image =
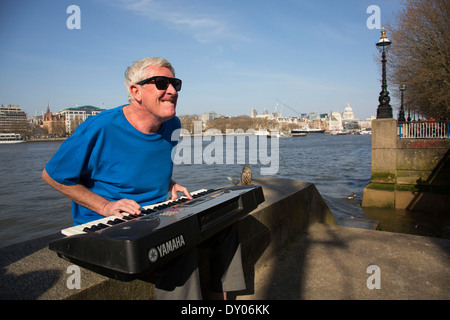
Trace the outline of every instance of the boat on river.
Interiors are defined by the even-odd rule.
[[[291,132],[291,136],[294,137],[303,137],[307,135],[307,133],[299,132],[296,131],[298,130],[292,130]]]
[[[304,134],[315,133],[324,133],[325,131],[325,129],[315,128],[303,127],[300,129],[295,129],[291,130],[291,134],[306,133]]]
[[[330,133],[330,135],[349,135],[350,133],[349,131],[345,130],[332,130]]]
[[[12,133],[0,133],[0,144],[11,144],[22,143],[26,141],[21,137],[21,135],[20,134]]]

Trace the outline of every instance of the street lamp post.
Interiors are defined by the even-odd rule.
[[[380,40],[376,44],[377,48],[382,54],[382,90],[379,97],[379,104],[377,110],[377,119],[382,118],[393,118],[392,108],[389,103],[390,101],[389,92],[387,91],[386,68],[386,52],[388,51],[391,41],[387,38],[385,34],[386,32],[383,27]]]
[[[398,121],[400,122],[404,122],[406,121],[405,116],[404,106],[403,99],[403,94],[406,87],[404,84],[401,84],[399,90],[400,88],[401,94],[401,104],[399,113],[398,117]]]

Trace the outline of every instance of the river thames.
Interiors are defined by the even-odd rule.
[[[378,221],[381,230],[439,237],[449,237],[448,222],[432,214],[415,213],[404,210],[361,208],[363,188],[370,182],[371,156],[371,135],[355,135],[333,136],[326,134],[310,134],[305,137],[295,137],[275,139],[267,139],[266,162],[258,161],[250,164],[254,178],[264,176],[301,180],[314,183],[333,214],[340,223],[354,219],[373,219]],[[41,179],[42,170],[47,162],[57,150],[62,142],[28,142],[14,145],[0,145],[0,247],[6,246],[56,232],[71,225],[70,201],[44,183]],[[239,178],[243,164],[224,160],[222,164],[210,164],[204,156],[200,161],[182,162],[174,166],[174,180],[194,191],[201,188],[210,188],[224,186],[232,183],[226,177]],[[205,153],[214,139],[200,141],[201,149]],[[277,171],[268,175],[264,175],[264,168],[270,168]],[[252,146],[249,142],[246,146],[248,159]],[[275,157],[275,147],[278,143],[278,157]],[[352,200],[347,197],[353,193],[357,194]],[[234,146],[236,154],[238,144]]]

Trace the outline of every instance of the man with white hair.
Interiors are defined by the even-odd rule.
[[[123,216],[121,212],[140,215],[140,207],[165,200],[169,191],[172,199],[176,199],[178,192],[184,193],[188,198],[192,198],[187,188],[172,180],[173,163],[171,156],[177,141],[172,140],[172,134],[181,127],[179,119],[175,116],[178,93],[181,89],[182,81],[176,78],[174,69],[166,59],[153,57],[137,61],[125,71],[125,85],[127,89],[129,104],[104,111],[97,115],[89,118],[78,127],[70,138],[66,140],[45,167],[41,176],[45,182],[68,197],[72,200],[72,213],[74,225],[82,224],[108,216]],[[197,249],[194,248],[155,272],[157,299],[200,299],[201,295],[197,262],[198,258]],[[244,289],[240,247],[237,235],[237,227],[233,226],[223,231],[211,241],[217,257],[212,260],[219,262],[220,266],[211,268],[217,279],[211,281],[218,291]],[[239,271],[230,273],[226,268],[232,268]],[[231,249],[231,254],[217,254]],[[226,273],[237,275],[227,279]]]

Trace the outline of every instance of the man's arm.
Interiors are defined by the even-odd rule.
[[[67,186],[59,183],[49,176],[44,168],[42,175],[42,179],[49,185],[75,202],[103,216],[113,216],[124,217],[120,212],[123,211],[133,214],[140,214],[140,205],[133,200],[127,199],[122,199],[118,201],[109,201],[101,196],[91,191],[81,184],[71,186]]]

